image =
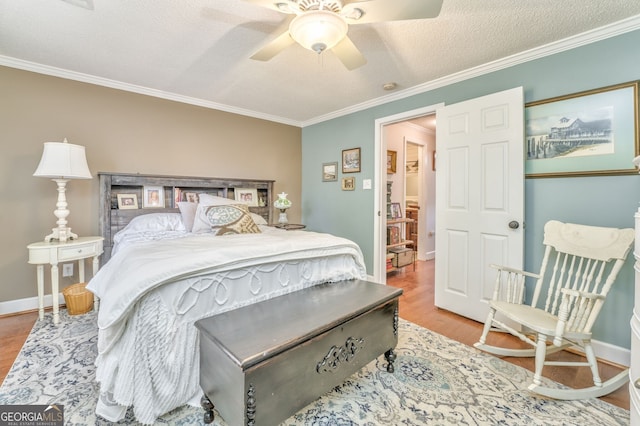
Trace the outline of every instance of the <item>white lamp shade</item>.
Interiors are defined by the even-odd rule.
[[[313,10],[297,16],[290,24],[289,33],[294,40],[307,49],[320,53],[326,49],[330,49],[340,42],[346,36],[348,29],[348,25],[344,19],[339,14],[324,10]]]
[[[92,177],[87,164],[84,146],[67,143],[65,138],[65,142],[44,142],[44,150],[40,162],[33,176],[53,178],[74,179],[91,179]]]

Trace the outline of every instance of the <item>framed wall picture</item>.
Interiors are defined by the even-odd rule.
[[[332,163],[322,163],[322,182],[332,182],[338,180],[338,162],[336,161]]]
[[[322,181],[325,182],[333,181],[337,181],[338,167],[338,162],[332,162],[330,163],[323,163],[322,168]]]
[[[525,173],[527,177],[558,177],[602,175],[634,174],[638,172],[632,166],[631,159],[640,154],[638,135],[638,82],[636,81],[529,103],[525,105],[525,123],[526,127],[525,152],[526,156]]]
[[[234,196],[236,201],[240,201],[250,206],[258,206],[258,196],[256,188],[234,188]]]
[[[353,149],[342,150],[342,173],[355,173],[361,171],[361,152],[360,148],[351,148]]]
[[[400,203],[394,202],[392,203],[391,204],[391,215],[392,219],[397,219],[402,218],[402,214],[401,207]]]
[[[389,174],[396,173],[397,157],[397,151],[387,150],[387,174]]]
[[[138,203],[136,194],[124,193],[120,193],[122,194],[117,194],[118,209],[138,209]]]
[[[164,188],[161,186],[143,186],[143,208],[165,208],[164,192]]]
[[[342,178],[342,190],[351,191],[355,190],[355,178],[353,177]]]

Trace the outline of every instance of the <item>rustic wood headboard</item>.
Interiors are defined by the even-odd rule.
[[[176,202],[180,200],[186,200],[187,193],[206,193],[231,199],[235,199],[236,189],[243,189],[250,193],[255,189],[257,196],[260,201],[258,206],[249,206],[250,211],[260,215],[269,223],[273,223],[273,180],[171,176],[112,173],[99,172],[100,198],[100,228],[101,234],[104,238],[104,251],[101,264],[105,262],[110,258],[114,235],[128,224],[134,217],[145,214],[167,212],[179,212]],[[159,189],[164,201],[159,203],[162,207],[144,208],[143,197],[145,193],[145,187]],[[118,194],[124,194],[127,199],[134,199],[138,204],[138,208],[118,208]]]

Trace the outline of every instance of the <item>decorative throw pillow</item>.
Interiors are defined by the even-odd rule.
[[[262,233],[253,220],[246,205],[235,204],[233,205],[225,205],[211,206],[199,205],[196,214],[192,231],[193,233],[211,232],[217,235],[239,234],[252,233]]]

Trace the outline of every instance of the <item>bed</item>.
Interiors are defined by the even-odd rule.
[[[131,406],[138,422],[149,424],[168,411],[185,404],[198,406],[202,392],[199,385],[198,333],[193,323],[199,319],[322,283],[367,278],[360,247],[349,240],[327,234],[305,231],[287,231],[270,226],[273,181],[114,174],[100,173],[101,227],[105,242],[103,265],[87,287],[99,297],[97,379],[101,390],[96,413],[110,421],[119,421]],[[118,197],[135,195],[139,200],[150,188],[159,189],[164,199],[160,207],[136,209],[118,208]],[[265,201],[247,205],[235,200],[235,192],[249,193]],[[197,194],[198,202],[186,202],[186,194]]]

